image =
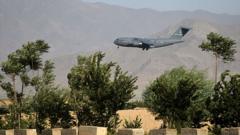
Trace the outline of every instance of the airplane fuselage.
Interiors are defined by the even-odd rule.
[[[185,42],[182,40],[176,39],[160,38],[155,39],[151,38],[144,38],[128,37],[123,37],[121,38],[117,38],[114,42],[117,46],[128,47],[133,47],[142,48],[143,50],[145,49],[147,50],[151,48],[155,48],[167,46],[172,45],[178,43]]]
[[[183,42],[185,41],[182,39],[188,32],[191,28],[181,27],[180,26],[174,34],[168,38],[154,38],[156,39],[150,38],[142,38],[132,37],[128,37],[116,38],[118,39],[114,40],[114,44],[116,44],[119,48],[119,46],[126,47],[133,47],[142,48],[144,51],[145,49],[147,50],[151,48],[157,48],[171,45]]]

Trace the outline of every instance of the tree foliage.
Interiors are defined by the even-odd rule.
[[[221,76],[221,80],[215,85],[214,89],[214,93],[213,97],[208,100],[207,104],[208,108],[212,115],[212,117],[211,122],[217,126],[224,127],[239,127],[240,125],[240,74],[236,74],[232,75],[229,71],[225,71]]]
[[[224,37],[219,34],[211,32],[207,36],[207,41],[204,42],[200,45],[199,46],[203,51],[212,52],[216,59],[215,62],[215,83],[217,82],[218,66],[218,59],[220,58],[222,59],[224,63],[234,61],[234,55],[236,52],[236,48],[235,44],[236,44],[234,40],[233,40],[228,37]]]
[[[49,119],[51,128],[60,127],[70,127],[74,124],[70,115],[71,106],[68,103],[68,90],[66,89],[61,89],[54,85],[55,76],[53,72],[54,66],[53,62],[47,61],[46,61],[43,68],[43,72],[41,76],[35,76],[33,79],[32,84],[35,88],[36,92],[37,93],[33,96],[31,106],[33,110],[36,114],[36,122],[35,124],[39,132],[46,127],[46,120]]]
[[[142,119],[137,116],[135,120],[131,121],[129,121],[126,119],[125,119],[123,127],[126,128],[142,128]]]
[[[116,111],[125,107],[126,103],[134,96],[133,91],[138,88],[135,85],[136,77],[131,76],[127,75],[127,72],[123,72],[119,66],[112,62],[103,63],[104,53],[98,52],[88,57],[82,56],[78,56],[78,63],[73,67],[68,75],[68,82],[72,90],[73,95],[75,100],[77,104],[75,104],[75,109],[78,110],[78,116],[79,124],[85,125],[106,126],[108,125],[109,118],[113,115],[116,115]]]
[[[24,91],[26,87],[30,85],[32,74],[30,75],[31,72],[41,69],[42,65],[42,57],[41,59],[42,54],[48,52],[49,47],[47,43],[46,43],[42,40],[38,40],[34,42],[27,42],[29,43],[23,45],[22,48],[18,49],[14,52],[9,54],[7,60],[1,63],[1,70],[6,74],[8,78],[1,82],[1,88],[5,91],[6,91],[8,98],[12,99],[13,103],[13,107],[15,107],[16,108],[11,110],[13,110],[14,118],[13,116],[14,122],[13,127],[16,128],[16,127],[20,128],[21,115],[22,109],[21,110],[22,103],[22,99],[24,95]],[[20,80],[21,86],[20,90],[16,88],[16,80]],[[18,119],[18,122],[16,122],[16,119]]]
[[[55,76],[53,72],[53,70],[55,67],[54,68],[54,63],[48,60],[46,62],[45,60],[44,66],[42,70],[42,75],[37,75],[33,77],[31,81],[31,85],[35,88],[36,92],[40,90],[41,88],[42,90],[44,86],[45,87],[51,88],[55,86],[54,84]]]
[[[72,118],[69,113],[70,113],[71,107],[68,103],[68,99],[67,94],[65,88],[64,90],[59,88],[54,84],[55,76],[53,73],[54,65],[51,61],[45,61],[44,65],[41,57],[44,53],[48,52],[49,47],[48,44],[41,40],[38,40],[34,42],[29,42],[25,44],[19,49],[12,53],[8,55],[8,59],[2,63],[1,68],[4,73],[10,77],[11,81],[7,81],[7,79],[0,78],[0,82],[2,89],[6,91],[8,97],[14,101],[14,104],[9,107],[10,112],[7,115],[7,121],[8,121],[5,125],[6,128],[15,128],[19,125],[18,127],[25,128],[37,128],[38,131],[41,131],[41,129],[45,128],[46,121],[48,118],[52,127],[69,127],[73,124]],[[30,89],[35,89],[36,93],[32,98],[26,98],[30,100],[23,99],[24,93],[24,88],[31,85]],[[22,113],[31,117],[35,116],[35,118],[29,119],[26,121],[20,119]],[[21,89],[16,89],[16,79],[20,80],[21,84]],[[38,71],[38,73],[34,74],[35,71]],[[19,118],[18,122],[15,121]]]
[[[71,110],[71,106],[67,103],[68,99],[66,96],[66,92],[63,92],[66,90],[60,90],[56,88],[49,88],[45,87],[41,89],[40,89],[33,98],[32,104],[33,110],[36,114],[37,115],[36,122],[37,129],[40,131],[45,128],[47,124],[46,121],[48,118],[50,123],[51,128],[61,127],[65,127],[64,128],[73,126],[72,118],[70,115],[69,111]],[[66,122],[70,122],[68,123],[66,125]]]
[[[200,122],[206,114],[205,103],[206,99],[212,94],[212,89],[211,91],[212,83],[207,80],[203,72],[200,72],[195,69],[187,70],[182,67],[178,68],[175,68],[170,71],[166,72],[151,83],[147,88],[143,95],[144,100],[147,106],[155,113],[156,113],[158,118],[163,118],[165,125],[171,128],[190,127],[197,127],[201,126]]]
[[[234,60],[234,54],[236,53],[235,46],[236,48],[235,44],[236,44],[234,40],[233,40],[228,37],[224,37],[219,34],[211,32],[207,36],[207,41],[202,43],[199,47],[204,51],[208,51],[213,52],[214,55],[219,58],[222,58],[224,62],[229,62]]]
[[[30,81],[30,78],[28,74],[31,70],[35,71],[41,69],[42,65],[42,59],[41,57],[43,53],[48,52],[49,47],[47,43],[46,43],[42,40],[38,40],[34,42],[27,42],[29,43],[23,45],[22,48],[18,49],[14,52],[9,54],[7,60],[1,63],[1,69],[5,74],[10,76],[12,82],[3,82],[2,84],[2,88],[6,91],[8,96],[10,99],[14,99],[15,101],[20,100],[23,95],[23,91],[24,87],[29,85]],[[22,85],[22,89],[20,90],[16,90],[16,77],[19,77],[21,81]]]
[[[15,124],[16,126],[15,112],[19,112],[20,108],[21,109],[21,113],[24,113],[24,119],[20,119],[20,121],[18,121],[20,124],[20,128],[24,129],[31,128],[35,128],[34,120],[34,116],[32,114],[31,110],[29,110],[29,108],[28,99],[26,98],[22,100],[22,105],[18,104],[9,105],[7,111],[8,112],[1,116],[2,120],[0,120],[1,129],[12,129]]]
[[[108,132],[107,135],[116,135],[117,134],[117,130],[120,126],[120,122],[121,124],[122,120],[120,120],[120,118],[118,114],[117,115],[113,115],[112,118],[111,116],[108,122],[108,130],[107,128]]]
[[[128,102],[125,108],[126,109],[133,109],[138,107],[143,108],[147,107],[144,101],[140,100],[134,100],[136,101],[132,101]]]

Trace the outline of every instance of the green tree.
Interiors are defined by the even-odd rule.
[[[116,111],[125,107],[126,103],[134,96],[133,91],[138,88],[135,85],[137,78],[132,76],[127,75],[127,72],[123,72],[119,66],[112,62],[106,63],[102,63],[105,54],[98,52],[88,57],[83,56],[79,56],[77,65],[73,67],[68,75],[68,82],[73,93],[74,98],[77,104],[75,104],[75,109],[79,111],[77,112],[78,116],[79,124],[84,125],[108,126],[108,122],[110,118],[114,115],[116,115]]]
[[[215,83],[217,82],[218,66],[218,59],[220,58],[222,59],[224,63],[233,61],[234,59],[234,54],[236,53],[235,46],[236,48],[235,44],[236,44],[234,40],[233,40],[228,37],[224,37],[219,34],[211,32],[207,36],[207,41],[202,42],[202,44],[198,46],[204,51],[212,52],[215,57]]]
[[[46,126],[46,120],[49,119],[51,128],[61,127],[66,128],[68,128],[74,125],[72,118],[69,111],[71,110],[71,106],[67,103],[68,97],[67,99],[65,89],[51,88],[43,87],[45,88],[40,89],[33,98],[32,106],[34,111],[34,113],[35,111],[37,116],[36,119],[36,125],[38,132],[41,132]]]
[[[212,94],[212,83],[207,80],[203,72],[198,71],[195,69],[187,70],[182,67],[178,68],[175,68],[170,71],[168,71],[163,74],[151,83],[143,94],[143,96],[145,103],[157,116],[157,118],[160,118],[164,120],[164,126],[167,126],[171,128],[175,128],[179,129],[182,127],[197,127],[201,126],[200,123],[206,114],[205,103],[206,99]]]
[[[22,48],[19,49],[14,52],[9,54],[7,60],[1,63],[1,70],[10,78],[6,78],[1,84],[1,88],[6,91],[8,98],[12,99],[13,101],[13,107],[15,107],[15,109],[10,109],[16,112],[13,112],[14,116],[13,118],[14,120],[13,128],[16,128],[18,124],[18,128],[20,128],[20,123],[22,108],[21,110],[22,103],[22,99],[24,95],[24,89],[29,85],[31,80],[30,75],[31,72],[33,76],[33,72],[37,70],[41,69],[42,64],[42,60],[41,58],[42,54],[47,52],[49,48],[48,44],[46,43],[42,40],[38,40],[34,42],[27,42],[29,43],[23,45]],[[19,79],[21,83],[21,89],[16,89],[16,80]],[[18,122],[16,122],[16,119],[18,119]],[[7,81],[10,79],[11,81]]]
[[[49,119],[51,127],[51,128],[60,127],[62,127],[61,126],[65,128],[70,127],[74,124],[70,115],[71,106],[68,103],[69,98],[68,97],[68,90],[66,89],[61,89],[54,84],[55,76],[53,72],[54,66],[53,62],[47,61],[46,61],[42,70],[43,71],[42,75],[36,76],[32,79],[32,86],[34,86],[36,93],[32,99],[32,103],[31,105],[33,109],[33,112],[37,113],[36,114],[36,122],[35,124],[39,133],[40,132],[46,127],[46,119],[50,118]]]
[[[221,80],[215,85],[214,90],[214,95],[210,98],[208,100],[207,104],[208,108],[211,113],[211,123],[216,125],[214,126],[217,127],[221,128],[226,127],[239,127],[240,125],[240,74],[231,74],[230,71],[225,71],[221,76]]]

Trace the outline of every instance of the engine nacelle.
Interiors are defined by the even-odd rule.
[[[142,44],[142,42],[140,42],[136,41],[132,43],[134,46],[141,46]]]

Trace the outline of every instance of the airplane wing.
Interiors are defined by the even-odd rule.
[[[163,42],[162,44],[152,45],[151,48],[158,48],[168,46],[175,44],[173,43],[168,42],[170,43],[167,42]]]
[[[152,46],[150,47],[153,48],[158,48],[167,46],[174,45],[178,43],[185,42],[182,40],[178,40],[176,41],[164,41],[157,44],[155,44]]]

